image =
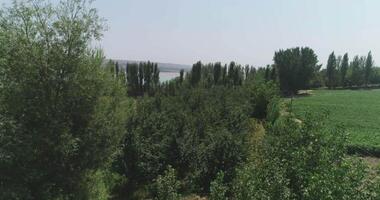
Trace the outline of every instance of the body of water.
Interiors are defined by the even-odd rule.
[[[160,82],[163,82],[168,81],[175,78],[179,76],[181,74],[178,72],[160,72]]]

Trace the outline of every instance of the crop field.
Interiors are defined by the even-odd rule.
[[[380,151],[380,89],[375,89],[371,90],[313,90],[309,96],[296,98],[292,104],[292,108],[296,114],[303,114],[307,112],[315,113],[328,112],[328,122],[330,126],[340,125],[346,130],[349,135],[349,148],[359,153],[370,154],[368,155],[374,154],[378,155]]]

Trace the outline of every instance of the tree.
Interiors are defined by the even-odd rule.
[[[212,200],[224,200],[228,199],[226,196],[227,191],[228,187],[225,185],[224,180],[224,174],[223,172],[219,172],[216,177],[214,181],[210,183],[210,195],[209,199]]]
[[[346,79],[347,73],[349,66],[349,58],[347,53],[345,53],[343,57],[343,58],[340,69],[340,76],[341,84],[342,86],[346,86]]]
[[[367,179],[371,176],[366,166],[359,160],[347,158],[346,151],[346,140],[347,136],[341,130],[327,126],[325,120],[321,120],[321,116],[301,116],[302,124],[295,120],[289,115],[280,117],[266,128],[266,133],[260,144],[260,155],[254,158],[246,164],[242,165],[242,169],[238,169],[233,188],[234,199],[345,199],[352,199],[356,200],[367,199],[378,199],[380,195],[376,191],[379,179],[375,179],[367,182]]]
[[[273,81],[276,81],[277,78],[276,69],[272,64],[271,69],[270,79]]]
[[[193,65],[191,72],[191,78],[190,82],[192,86],[196,86],[198,84],[201,79],[201,72],[202,64],[200,61],[198,62],[197,63]]]
[[[123,85],[110,72],[102,67],[104,57],[100,50],[91,49],[91,43],[102,36],[103,22],[87,0],[67,0],[54,5],[45,1],[32,1],[14,2],[13,7],[1,8],[0,27],[0,114],[0,199],[99,199],[107,196],[112,184],[106,184],[106,179],[110,180],[107,170],[118,150],[123,134],[123,129],[129,103],[125,98]],[[102,190],[92,190],[91,185],[103,185]]]
[[[222,67],[221,63],[219,62],[217,63],[215,63],[214,68],[214,74],[213,72],[214,78],[214,83],[216,86],[219,82],[221,77]]]
[[[183,83],[184,77],[184,70],[182,69],[180,70],[179,83],[182,84]]]
[[[368,55],[366,59],[365,67],[364,72],[364,82],[365,86],[367,86],[369,82],[370,76],[371,75],[374,62],[373,61],[371,51],[368,54]]]
[[[159,68],[158,70],[158,65],[156,62],[153,66],[153,87],[156,88],[159,86],[160,82],[159,76],[160,72]]]
[[[350,65],[351,71],[351,78],[350,76],[351,84],[352,84],[356,86],[360,86],[361,85],[363,81],[362,66],[362,62],[363,58],[359,58],[359,56],[355,56],[353,60]]]
[[[305,89],[309,87],[309,83],[315,72],[316,72],[320,69],[320,65],[317,65],[318,61],[317,57],[313,50],[307,47],[300,48],[295,48],[284,50],[280,50],[274,54],[274,60],[279,80],[280,87],[281,91],[285,94],[292,95],[296,94],[299,89]]]
[[[138,64],[136,63],[127,63],[126,70],[127,76],[127,80],[128,94],[132,96],[136,96],[139,95],[139,86],[138,69]]]
[[[177,179],[175,170],[169,165],[168,168],[163,175],[159,175],[155,181],[155,200],[180,200],[181,196],[178,191],[179,191],[180,187],[180,183]]]
[[[337,65],[336,67],[337,61],[334,52],[332,52],[329,57],[326,69],[327,84],[328,88],[334,88],[336,85],[337,80],[336,79]]]
[[[115,76],[116,78],[119,74],[120,69],[119,64],[120,63],[116,62],[115,67]]]
[[[267,65],[265,69],[265,80],[268,81],[270,80],[271,70],[269,65]]]

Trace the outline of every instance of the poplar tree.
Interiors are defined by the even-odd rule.
[[[364,71],[364,83],[366,87],[368,85],[371,73],[372,72],[373,64],[374,63],[373,60],[371,52],[371,50],[368,54],[367,58],[366,59]]]
[[[217,63],[216,62],[213,69],[214,73],[213,72],[214,80],[214,84],[217,85],[219,83],[221,75],[222,70],[222,66],[220,62]]]
[[[340,69],[340,76],[341,84],[343,87],[346,86],[346,81],[347,73],[349,66],[349,58],[347,53],[345,53],[343,57],[343,58]]]
[[[318,61],[317,56],[311,48],[305,47],[301,48],[297,47],[297,48],[282,50],[275,52],[274,59],[275,64],[280,86],[281,91],[285,94],[292,95],[296,94],[298,90],[308,88],[311,79],[314,75],[320,69],[320,65],[318,65]]]
[[[191,79],[190,81],[192,86],[196,86],[199,82],[201,79],[201,74],[202,64],[199,60],[197,63],[193,65],[191,72]]]
[[[350,66],[351,70],[351,75],[350,80],[351,78],[351,83],[356,86],[360,86],[362,83],[362,75],[361,62],[361,58],[358,57],[360,56],[355,56]]]
[[[334,52],[332,52],[329,57],[328,60],[326,69],[327,85],[329,89],[334,88],[336,85],[336,73],[337,71],[336,62],[337,64],[336,59]]]

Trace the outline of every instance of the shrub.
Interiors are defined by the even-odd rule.
[[[249,94],[251,109],[251,116],[258,119],[264,119],[267,117],[268,113],[268,109],[271,104],[278,101],[279,93],[278,86],[273,82],[257,82],[255,81],[247,86],[247,91]]]
[[[175,171],[170,165],[166,171],[165,171],[163,175],[159,175],[155,181],[154,186],[155,189],[154,194],[154,199],[157,200],[178,200],[182,197],[181,196],[178,192],[178,191],[180,187],[180,183],[177,179]]]
[[[369,173],[366,166],[356,159],[348,159],[345,154],[346,150],[346,137],[344,133],[338,129],[327,128],[320,117],[307,116],[305,119],[297,120],[288,115],[280,118],[272,125],[268,124],[268,130],[264,138],[262,151],[263,155],[259,160],[254,160],[239,170],[235,180],[234,195],[237,199],[352,199],[374,199],[378,198],[378,192],[374,192],[376,187],[376,182],[372,183],[368,182]]]
[[[224,180],[224,174],[223,172],[219,172],[216,177],[216,178],[212,183],[211,181],[210,189],[210,193],[209,200],[225,200],[227,199],[226,194],[227,196],[227,191],[228,187],[225,185]]]

